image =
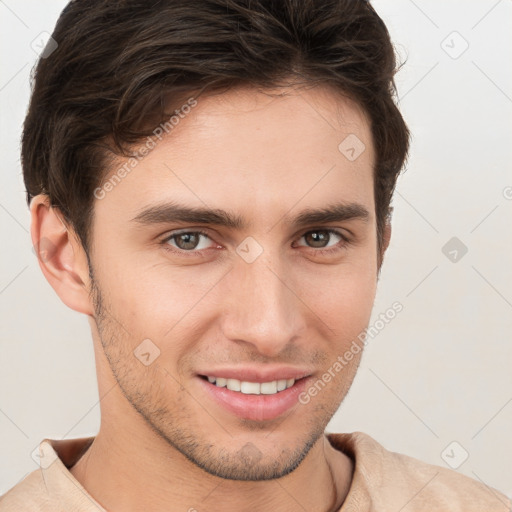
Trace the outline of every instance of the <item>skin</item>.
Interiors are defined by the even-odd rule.
[[[200,368],[278,363],[309,368],[314,380],[319,379],[369,323],[379,275],[372,170],[375,159],[368,120],[357,104],[325,87],[302,89],[286,87],[271,95],[245,88],[199,98],[197,106],[104,198],[95,200],[90,257],[94,282],[90,278],[86,255],[72,230],[42,194],[31,202],[33,244],[46,240],[53,248],[51,258],[40,258],[41,271],[67,306],[88,316],[94,342],[101,410],[101,427],[92,445],[70,472],[107,510],[196,511],[332,511],[341,507],[350,486],[353,462],[327,442],[324,429],[348,392],[360,362],[362,350],[307,404],[298,404],[274,421],[243,420],[206,397],[196,374]],[[207,224],[168,222],[145,226],[131,220],[148,205],[177,201],[189,206],[222,208],[242,217],[249,225],[241,230]],[[360,204],[370,212],[366,220],[358,218],[296,228],[284,222],[306,208],[318,209],[339,201]],[[367,148],[355,161],[349,161],[337,148],[348,134],[356,134]],[[147,338],[159,348],[161,354],[146,367],[132,353]],[[206,230],[197,245],[162,240],[173,231]],[[250,235],[264,252],[249,264],[235,250]],[[337,235],[317,244],[305,234],[332,228],[349,237],[347,244]],[[318,252],[325,247],[338,249],[328,255]],[[384,244],[385,251],[391,231],[388,224]]]

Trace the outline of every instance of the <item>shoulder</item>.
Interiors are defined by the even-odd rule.
[[[30,473],[13,487],[0,497],[0,512],[53,512],[57,510],[98,512],[104,510],[73,476],[69,470],[94,438],[84,438],[60,440],[44,439],[39,446],[39,458],[40,468]]]
[[[328,434],[328,438],[333,446],[351,456],[355,460],[353,483],[357,493],[364,494],[371,503],[378,503],[387,510],[390,504],[404,507],[409,502],[407,510],[422,511],[433,511],[432,506],[436,505],[436,510],[443,510],[471,512],[512,512],[512,501],[499,491],[483,483],[450,469],[428,463],[401,453],[389,451],[369,435],[361,432],[339,434]]]
[[[0,496],[0,512],[41,512],[51,510],[47,507],[49,504],[48,497],[41,470],[35,470],[26,476],[6,493]]]

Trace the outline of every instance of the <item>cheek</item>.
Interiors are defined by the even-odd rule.
[[[115,247],[111,245],[105,249],[102,260],[101,279],[107,286],[106,290],[112,299],[112,304],[126,317],[134,319],[141,317],[147,320],[160,317],[160,311],[166,311],[171,320],[174,307],[179,308],[181,304],[188,302],[187,297],[192,297],[194,293],[194,286],[191,282],[189,287],[184,286],[185,269],[171,267],[157,248],[138,250],[127,247],[126,242]]]
[[[322,305],[322,311],[325,311],[324,321],[331,329],[330,339],[334,341],[333,347],[335,346],[337,351],[341,351],[360,335],[368,325],[370,319],[374,297],[374,290],[371,286],[365,289],[360,287],[352,288],[345,287],[342,292],[338,292],[329,302]]]
[[[318,267],[314,272],[303,272],[297,279],[297,283],[300,283],[300,295],[308,306],[316,313],[331,330],[326,329],[325,336],[330,339],[334,337],[345,339],[355,337],[366,327],[370,318],[376,291],[377,280],[376,263],[371,257],[362,255],[361,257],[337,266]]]
[[[196,338],[192,335],[202,326],[196,324],[198,315],[205,320],[210,312],[208,308],[210,294],[226,270],[195,266],[182,267],[172,266],[168,262],[148,263],[142,256],[138,258],[125,259],[122,264],[111,265],[109,272],[103,272],[101,284],[108,297],[108,308],[115,317],[125,328],[127,337],[131,339],[134,345],[147,338],[151,339],[163,353],[170,350],[176,355],[190,348],[190,340]],[[183,336],[184,331],[189,334]]]

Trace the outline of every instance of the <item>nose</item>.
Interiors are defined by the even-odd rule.
[[[223,317],[223,333],[229,340],[250,345],[262,355],[269,358],[278,356],[282,352],[304,331],[304,316],[300,311],[304,304],[295,293],[289,265],[281,265],[262,255],[255,261],[250,263],[240,260],[235,263],[236,267],[229,274],[228,290],[229,298],[228,302],[229,306]]]

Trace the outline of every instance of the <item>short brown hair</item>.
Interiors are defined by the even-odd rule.
[[[356,101],[369,117],[376,155],[374,182],[378,244],[381,249],[384,228],[397,178],[407,156],[410,133],[396,105],[394,75],[397,69],[394,49],[385,25],[367,0],[127,0],[73,0],[62,11],[52,36],[59,46],[50,54],[41,56],[35,68],[32,95],[23,130],[21,156],[28,203],[37,194],[47,194],[51,205],[58,208],[74,229],[88,254],[95,190],[108,172],[109,154],[127,155],[126,148],[147,136],[167,116],[164,107],[176,106],[193,91],[215,91],[247,85],[271,89],[292,78],[311,84],[325,84]]]

